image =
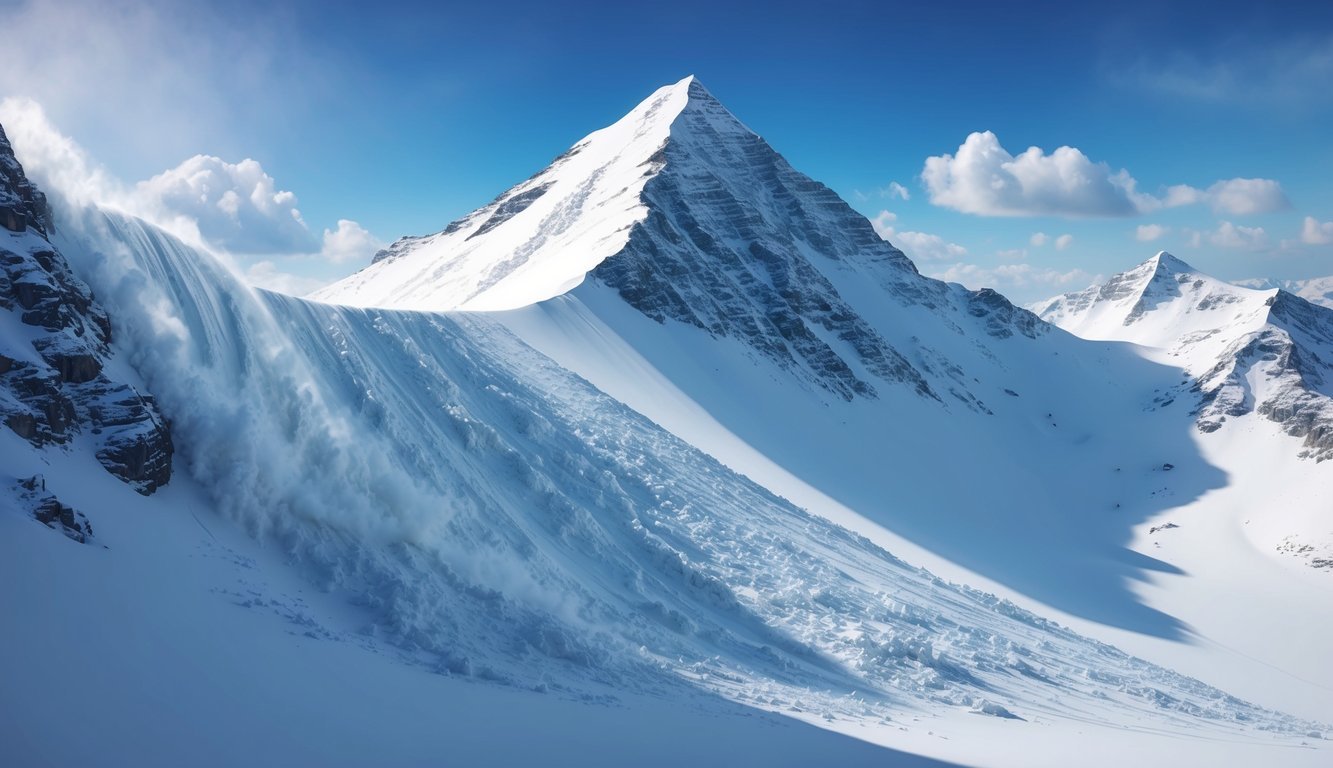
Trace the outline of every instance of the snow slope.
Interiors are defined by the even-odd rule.
[[[1327,629],[1305,606],[1333,601],[1333,588],[1269,568],[1273,546],[1235,533],[1262,501],[1264,477],[1248,454],[1218,440],[1204,441],[1194,426],[1198,399],[1176,363],[1121,344],[1090,343],[1049,327],[990,291],[973,292],[925,278],[829,190],[800,174],[690,79],[677,112],[653,113],[669,124],[662,147],[620,146],[612,154],[638,152],[652,176],[636,194],[648,211],[632,227],[621,250],[598,263],[577,287],[531,306],[494,314],[525,341],[611,396],[771,491],[940,573],[986,588],[1200,675],[1216,675],[1275,706],[1298,706],[1313,717],[1333,707],[1333,666],[1312,641]],[[417,304],[431,288],[400,280],[380,262],[317,295],[325,301],[444,309],[454,304]],[[1319,518],[1327,465],[1279,463],[1294,515]],[[420,275],[454,276],[451,251],[406,238],[389,250]],[[1169,548],[1151,529],[1187,512],[1200,522]],[[1249,632],[1240,616],[1263,617],[1267,633]],[[599,227],[605,212],[586,207],[587,228]],[[1261,424],[1249,444],[1274,444]],[[1232,576],[1253,571],[1263,576],[1237,585]],[[1311,639],[1290,656],[1290,638]],[[472,236],[475,247],[501,229]]]
[[[468,757],[507,737],[480,728],[489,715],[555,740],[538,753],[585,763],[639,761],[635,735],[757,712],[820,725],[821,732],[758,724],[697,759],[723,763],[728,747],[789,763],[825,748],[852,764],[899,754],[862,752],[829,731],[931,757],[988,765],[1064,764],[1075,747],[1095,766],[1133,760],[1322,763],[1322,713],[1278,714],[1292,700],[1274,696],[1260,707],[1061,626],[991,593],[957,585],[890,555],[883,543],[1086,623],[1103,622],[1170,643],[1190,634],[1177,616],[1146,606],[1126,581],[1181,571],[1135,544],[1137,526],[1227,485],[1191,434],[1183,406],[1153,404],[1152,391],[1178,370],[1052,329],[997,295],[927,280],[824,187],[799,175],[690,80],[653,97],[675,112],[656,162],[619,155],[591,167],[653,170],[638,193],[561,220],[589,251],[541,250],[495,274],[464,257],[440,274],[445,295],[552,297],[522,309],[468,314],[338,306],[248,290],[215,261],[141,222],[114,213],[72,212],[61,245],[116,318],[118,364],[155,395],[172,424],[179,472],[166,496],[134,507],[86,482],[86,456],[2,447],[24,474],[43,464],[50,484],[89,515],[110,549],[62,549],[60,578],[34,595],[9,578],[0,592],[6,610],[32,619],[7,639],[10,664],[46,648],[79,656],[71,626],[95,625],[113,636],[117,619],[97,607],[122,584],[146,624],[158,611],[186,605],[165,636],[194,638],[181,658],[98,641],[92,668],[29,664],[4,704],[27,752],[65,763],[104,747],[166,764],[183,751],[148,717],[128,717],[105,702],[127,687],[144,706],[179,696],[172,680],[189,680],[278,716],[294,708],[298,735],[325,723],[384,722],[414,749],[390,750],[391,762],[414,762],[441,739],[435,721],[383,715],[448,701],[450,728]],[[415,271],[385,284],[430,295],[434,264],[423,241],[402,241],[360,277],[361,304],[394,263]],[[257,721],[226,706],[169,721],[244,755],[228,734]],[[550,193],[468,220],[478,254]],[[84,691],[90,739],[62,738],[58,691]],[[12,515],[4,546],[23,553],[29,538],[80,546]],[[182,561],[176,543],[221,539],[221,564]],[[383,737],[338,737],[326,753],[349,762]],[[275,735],[272,756],[310,757],[310,741]],[[605,732],[578,724],[609,705],[620,713]],[[347,666],[351,682],[319,682],[327,665]],[[498,761],[525,762],[535,753],[506,743]],[[0,560],[32,573],[39,559],[16,555]],[[637,223],[603,224],[639,204]],[[596,261],[582,257],[615,242],[621,250]],[[272,677],[246,668],[257,659],[283,672]],[[272,697],[289,683],[310,695]],[[160,538],[155,516],[176,516]],[[577,751],[584,736],[608,748]],[[668,755],[699,755],[677,743]],[[292,626],[275,633],[270,614]]]
[[[590,135],[554,161],[547,169],[501,195],[496,200],[432,236],[403,239],[376,255],[373,267],[341,282],[336,290],[317,291],[316,297],[337,296],[341,303],[417,309],[506,309],[520,307],[561,294],[581,282],[588,271],[624,246],[631,227],[648,213],[640,197],[644,185],[662,165],[656,154],[667,139],[671,120],[685,108],[692,77],[662,88],[616,123]]]
[[[382,649],[427,671],[542,691],[556,703],[523,698],[532,713],[578,710],[614,691],[646,718],[658,709],[641,696],[678,701],[691,712],[739,704],[935,756],[1001,765],[1055,759],[1079,733],[1125,750],[1192,749],[1211,755],[1221,740],[1241,743],[1240,752],[1314,758],[1308,733],[1323,726],[1264,710],[1054,625],[991,595],[949,584],[744,479],[539,354],[490,316],[425,314],[325,306],[247,289],[210,258],[131,218],[92,212],[61,245],[80,263],[121,324],[121,351],[170,416],[181,462],[199,496],[163,500],[162,515],[209,507],[266,543],[265,570],[293,585],[274,555],[328,596],[352,601],[368,638],[328,626],[299,600],[260,589],[226,596],[288,617],[300,635]],[[53,485],[100,521],[109,519],[105,568],[153,545],[146,533],[129,544],[94,489],[80,489],[84,472],[39,454]],[[181,589],[164,575],[175,558],[159,550],[144,567],[148,592]],[[12,722],[26,733],[43,733],[45,708],[28,707]],[[27,597],[7,590],[4,600],[51,629]],[[987,745],[999,722],[1015,751],[997,756]],[[39,691],[52,680],[37,669],[25,675],[23,691]],[[99,653],[116,680],[128,662]],[[469,695],[452,684],[409,683]],[[478,693],[484,707],[508,694]],[[84,561],[69,576],[98,570]]]
[[[1219,429],[1229,418],[1255,412],[1279,424],[1291,435],[1303,438],[1303,455],[1322,459],[1333,453],[1333,369],[1333,311],[1280,289],[1255,290],[1226,283],[1200,273],[1164,251],[1100,286],[1053,299],[1037,308],[1043,317],[1085,338],[1130,341],[1157,351],[1160,357],[1181,368],[1192,380],[1191,387],[1203,394],[1198,427],[1207,433]]]

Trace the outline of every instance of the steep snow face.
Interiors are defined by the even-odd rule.
[[[1069,631],[990,595],[947,583],[762,489],[525,345],[490,314],[448,315],[334,307],[248,290],[206,256],[131,218],[97,213],[70,244],[126,326],[122,343],[173,421],[185,468],[225,514],[290,552],[325,588],[357,597],[376,617],[376,630],[441,671],[577,693],[592,680],[652,693],[694,686],[754,706],[867,724],[899,719],[903,710],[1063,720],[1070,716],[1128,723],[1151,717],[1154,728],[1255,738],[1257,728],[1300,735],[1320,726],[1266,711]]]
[[[691,76],[675,84],[661,88],[615,124],[587,136],[538,174],[511,189],[486,206],[453,223],[432,236],[403,238],[375,256],[372,266],[332,286],[316,292],[314,298],[351,305],[430,310],[500,310],[528,305],[561,294],[580,283],[590,270],[623,247],[634,224],[642,220],[648,211],[640,195],[645,183],[662,168],[661,152],[672,131],[672,124],[691,103],[690,92],[699,88]]]
[[[993,292],[970,293],[920,276],[908,259],[827,187],[798,172],[691,77],[659,90],[619,122],[586,138],[542,172],[434,236],[400,239],[364,270],[313,295],[318,300],[358,306],[437,310],[498,310],[518,308],[570,292],[586,280],[612,288],[625,302],[656,322],[686,323],[714,337],[738,340],[750,354],[779,363],[787,373],[842,398],[875,397],[886,382],[934,400],[960,400],[982,411],[981,396],[969,391],[966,372],[909,333],[897,337],[865,319],[878,303],[918,306],[953,317],[965,313],[985,321],[983,334],[1036,336],[1045,326]],[[858,306],[853,298],[869,285],[882,293]]]
[[[1333,312],[1280,289],[1258,290],[1230,284],[1203,274],[1164,251],[1135,268],[1082,292],[1058,297],[1035,307],[1042,317],[1084,338],[1129,341],[1159,351],[1160,359],[1183,368],[1192,380],[1190,387],[1202,393],[1197,426],[1207,433],[1218,429],[1230,418],[1254,412],[1280,424],[1287,433],[1303,438],[1302,455],[1323,459],[1333,454],[1333,316]]]

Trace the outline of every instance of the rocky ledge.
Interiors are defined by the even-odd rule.
[[[55,229],[45,197],[27,178],[0,126],[0,422],[36,447],[69,444],[77,435],[86,434],[94,440],[96,457],[108,470],[146,496],[169,481],[173,449],[168,426],[149,397],[132,385],[107,375],[113,326],[88,286],[73,274],[64,258],[48,239]]]

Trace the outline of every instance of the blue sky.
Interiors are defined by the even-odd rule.
[[[657,87],[691,73],[798,168],[833,187],[933,274],[996,287],[1023,301],[1078,287],[1166,249],[1221,277],[1301,278],[1333,273],[1333,118],[1333,3],[1122,3],[1094,9],[1059,3],[768,2],[412,4],[230,2],[225,4],[42,0],[3,4],[14,44],[0,73],[0,95],[39,105],[47,125],[82,146],[90,165],[170,214],[197,221],[202,239],[274,274],[326,279],[355,270],[375,243],[436,230],[538,170],[581,136],[618,118]],[[242,205],[227,227],[190,205],[199,178],[236,186]],[[1097,194],[1061,199],[1062,181],[1088,176]],[[267,202],[251,211],[242,204],[258,188]],[[999,173],[1013,188],[986,191]],[[11,99],[5,119],[24,113]]]

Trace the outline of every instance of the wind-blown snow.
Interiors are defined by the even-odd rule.
[[[798,173],[690,79],[661,90],[618,124],[590,136],[547,170],[433,237],[404,239],[320,299],[396,308],[333,306],[248,289],[213,259],[130,217],[88,210],[70,221],[61,243],[115,317],[120,363],[132,366],[170,418],[185,486],[328,593],[356,604],[368,647],[430,671],[586,702],[616,695],[694,705],[703,695],[947,759],[1016,765],[1065,759],[1076,742],[1090,764],[1117,764],[1142,755],[1317,758],[1321,711],[1302,719],[1264,708],[1070,630],[989,592],[956,585],[890,555],[884,545],[1103,631],[1108,624],[1167,642],[1192,637],[1180,618],[1145,605],[1130,580],[1159,584],[1187,573],[1146,546],[1141,528],[1225,490],[1220,458],[1195,440],[1188,404],[1171,399],[1180,371],[1117,345],[1079,341],[994,294],[928,280],[828,189]],[[312,637],[358,642],[324,629],[291,601],[277,601]],[[52,481],[97,507],[74,473],[56,462]],[[1197,546],[1172,552],[1190,563]],[[1197,509],[1187,525],[1209,524]]]

